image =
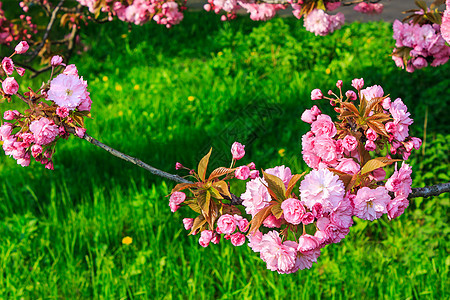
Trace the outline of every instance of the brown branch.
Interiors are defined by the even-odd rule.
[[[437,196],[443,193],[450,192],[450,182],[446,183],[437,184],[432,186],[428,186],[420,188],[413,188],[411,193],[408,198],[425,197]]]

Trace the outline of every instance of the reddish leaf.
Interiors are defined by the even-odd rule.
[[[345,107],[356,115],[358,116],[359,115],[359,111],[358,110],[353,103],[349,102],[341,102],[341,104],[345,106]]]
[[[288,185],[287,189],[285,194],[286,198],[290,197],[290,195],[294,187],[298,181],[306,172],[301,173],[303,174],[297,174],[293,175],[293,176],[289,182]]]
[[[260,210],[254,217],[250,222],[251,227],[249,232],[256,232],[262,224],[265,219],[271,214],[271,211],[272,207],[279,203],[272,201],[270,205]]]
[[[396,159],[389,159],[385,157],[377,157],[379,158],[372,159],[367,162],[363,167],[361,170],[361,175],[363,175],[367,173],[369,173],[379,168],[382,168],[393,163],[402,160]]]
[[[263,171],[262,171],[264,178],[267,183],[269,192],[275,196],[275,199],[281,201],[286,199],[286,189],[284,184],[282,180],[276,176],[267,173]]]
[[[199,205],[198,205],[196,200],[187,200],[189,201],[185,201],[183,204],[188,206],[194,211],[200,214],[201,214],[201,209]]]
[[[208,181],[212,181],[211,180],[224,175],[234,172],[237,169],[235,168],[230,169],[232,168],[218,167],[220,168],[215,169],[210,175],[208,179]]]
[[[213,187],[217,189],[222,195],[227,196],[230,200],[231,198],[231,194],[230,194],[228,186],[226,182],[224,181],[219,181],[214,183],[213,182]]]
[[[368,119],[367,124],[370,128],[376,132],[381,135],[388,136],[390,136],[389,135],[385,128],[385,125],[378,121],[369,120]]]
[[[204,219],[203,215],[200,215],[196,217],[193,222],[193,225],[189,234],[192,235],[194,235],[198,228],[199,230],[206,222],[205,217]]]
[[[379,97],[371,99],[367,104],[366,109],[364,115],[364,117],[368,117],[370,113],[374,108],[377,105],[384,100],[384,99],[389,96],[385,96],[383,97]]]
[[[176,185],[172,190],[171,194],[178,191],[182,191],[182,190],[198,186],[194,183],[195,184],[189,183],[180,183]]]
[[[201,180],[204,181],[205,181],[205,177],[207,168],[212,150],[212,147],[209,152],[203,157],[199,163],[198,168],[198,175],[199,175]]]
[[[277,204],[273,206],[272,205],[271,211],[272,213],[275,217],[277,219],[281,218],[282,214],[283,214],[283,210],[281,208],[281,203],[279,203]]]

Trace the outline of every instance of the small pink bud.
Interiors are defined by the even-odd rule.
[[[311,100],[319,100],[323,98],[323,95],[320,89],[314,89],[313,91],[312,89],[311,96]]]
[[[347,91],[345,95],[346,95],[346,98],[347,96],[349,100],[353,101],[357,99],[357,96],[355,92],[351,90]]]
[[[240,166],[242,167],[238,167],[235,171],[235,176],[237,179],[244,180],[248,179],[250,175],[250,168],[247,166]]]
[[[26,52],[29,48],[29,46],[27,42],[25,41],[23,41],[19,43],[15,48],[15,52],[18,54],[22,54]]]
[[[336,85],[338,88],[342,88],[343,84],[343,81],[342,80],[338,80],[336,84]]]
[[[4,92],[9,95],[13,95],[17,93],[19,89],[19,85],[15,79],[13,78],[15,77],[7,77],[2,83],[2,87]]]
[[[57,55],[56,55],[52,57],[51,62],[52,67],[54,67],[58,66],[62,63],[63,59],[61,56]]]
[[[233,159],[238,160],[242,158],[245,154],[245,150],[243,149],[246,147],[238,142],[234,142],[231,148],[231,154],[232,152]]]
[[[178,170],[184,168],[184,167],[181,163],[177,162],[175,166],[175,169]]]
[[[359,78],[361,79],[353,79],[352,82],[352,86],[359,91],[364,86],[364,82],[363,78]]]

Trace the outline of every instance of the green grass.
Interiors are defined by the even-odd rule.
[[[449,298],[448,194],[428,199],[414,199],[404,216],[390,222],[385,218],[373,222],[357,221],[341,244],[326,246],[314,268],[289,275],[279,275],[268,270],[258,256],[247,247],[233,247],[226,240],[204,249],[198,245],[197,237],[188,237],[181,220],[192,213],[181,210],[172,215],[165,197],[173,185],[120,160],[76,137],[58,144],[53,173],[34,163],[28,169],[17,166],[12,158],[2,157],[0,168],[0,298],[53,299],[91,298],[114,299],[235,299],[284,299],[289,298],[312,299],[388,299]],[[187,14],[183,24],[170,30],[151,24],[128,31],[126,24],[114,23],[90,28],[83,37],[90,49],[85,55],[73,58],[80,72],[88,81],[93,101],[92,120],[87,121],[88,133],[106,143],[164,170],[174,171],[175,161],[194,167],[212,144],[215,165],[228,165],[230,144],[237,140],[247,145],[244,162],[254,161],[259,169],[285,164],[298,173],[307,169],[301,158],[300,138],[309,127],[300,121],[300,113],[314,104],[309,99],[310,89],[317,88],[327,91],[340,78],[349,89],[351,79],[364,77],[367,85],[380,84],[392,98],[401,97],[411,110],[415,123],[411,128],[411,135],[423,137],[427,114],[427,141],[424,153],[417,151],[411,158],[414,169],[414,187],[449,180],[449,120],[447,114],[450,92],[449,65],[418,71],[412,74],[396,69],[389,55],[389,46],[393,46],[392,33],[388,23],[352,24],[328,37],[316,37],[304,30],[297,20],[279,18],[262,24],[244,19],[222,24],[215,15]],[[121,245],[124,235],[134,238],[132,245]],[[286,149],[284,158],[277,153],[279,149]],[[326,103],[320,103],[322,110],[329,112]],[[242,192],[242,186],[236,186],[236,194]],[[5,104],[3,110],[13,106]]]

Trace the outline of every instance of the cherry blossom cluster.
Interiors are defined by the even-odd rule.
[[[423,68],[429,65],[436,67],[445,63],[450,59],[450,47],[446,43],[441,34],[440,25],[438,24],[414,24],[413,22],[405,23],[396,20],[393,26],[394,34],[393,36],[396,41],[393,57],[393,59],[398,67],[405,68],[409,72],[413,72],[417,69]]]
[[[22,95],[19,91],[19,84],[13,76],[15,70],[21,77],[26,70],[15,66],[12,57],[17,54],[24,54],[29,48],[28,44],[22,40],[15,48],[15,52],[9,57],[4,57],[2,61],[2,70],[7,78],[1,78],[2,87],[0,91],[2,98],[10,102],[14,95],[25,102],[29,108],[23,112],[15,110],[6,110],[3,115],[4,121],[0,127],[0,138],[5,154],[13,157],[22,167],[29,166],[32,157],[49,169],[53,169],[53,157],[57,141],[61,138],[67,139],[71,132],[81,138],[85,136],[84,117],[89,116],[92,102],[87,91],[87,82],[78,76],[76,65],[63,65],[61,56],[54,56],[51,61],[52,73],[50,80],[35,92],[30,88]],[[55,68],[62,69],[62,73],[52,79]]]
[[[182,11],[185,9],[184,2],[178,3],[174,1],[160,0],[135,0],[131,2],[112,0],[107,0],[104,2],[108,5],[101,7],[101,11],[109,13],[110,21],[115,15],[120,20],[138,25],[142,25],[150,20],[153,20],[159,24],[165,25],[168,28],[179,23],[183,18]],[[91,13],[95,13],[98,9],[97,0],[76,0],[82,5],[88,7]]]
[[[30,40],[32,39],[32,34],[37,34],[37,25],[33,23],[31,16],[21,15],[19,20],[12,21],[7,19],[2,8],[2,3],[0,0],[0,44],[5,44],[9,45],[11,42],[21,40],[23,39]]]
[[[311,125],[311,130],[302,137],[302,149],[303,159],[312,170],[309,174],[293,174],[290,168],[281,165],[258,172],[253,163],[236,167],[235,162],[245,156],[244,146],[236,142],[231,147],[232,158],[231,168],[219,168],[213,171],[207,180],[205,174],[210,153],[199,164],[198,174],[178,163],[175,168],[188,170],[191,177],[196,179],[195,184],[183,183],[176,186],[170,196],[169,205],[173,213],[183,206],[188,206],[199,215],[195,218],[184,218],[183,225],[193,235],[199,234],[199,244],[205,248],[211,243],[218,244],[223,234],[224,239],[230,239],[232,246],[242,246],[248,238],[248,246],[260,256],[270,270],[283,274],[293,273],[299,270],[311,268],[320,255],[322,248],[329,244],[338,243],[348,234],[355,218],[373,221],[385,215],[390,219],[398,218],[409,205],[408,196],[411,192],[411,181],[412,168],[405,162],[413,149],[420,149],[421,139],[409,136],[409,127],[413,122],[405,104],[399,98],[393,101],[384,92],[381,86],[376,85],[364,88],[364,79],[352,80],[351,90],[343,91],[344,83],[340,80],[335,84],[340,92],[334,93],[331,89],[326,97],[319,89],[312,90],[311,100],[327,99],[337,112],[337,121],[333,121],[329,115],[323,114],[317,105],[303,112],[301,119]],[[246,190],[239,197],[238,203],[229,191],[232,179],[246,180]],[[395,172],[388,178],[384,168],[395,163]],[[192,196],[188,197],[183,191],[187,188]],[[239,205],[243,206],[243,212],[238,209]],[[298,184],[297,192],[293,189]]]

